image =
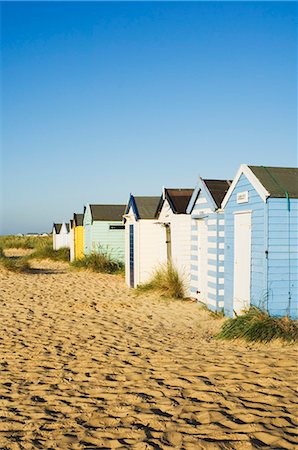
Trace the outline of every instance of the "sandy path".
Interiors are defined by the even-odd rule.
[[[211,339],[212,330],[219,328],[220,321],[212,319],[194,303],[165,301],[151,295],[139,297],[126,288],[121,277],[71,271],[63,263],[35,262],[36,273],[19,275],[0,270],[1,329],[0,336],[0,449],[130,449],[134,450],[157,449],[247,449],[254,448],[293,449],[298,446],[296,390],[297,384],[297,353],[294,348],[275,345],[254,347],[243,344],[222,343]]]

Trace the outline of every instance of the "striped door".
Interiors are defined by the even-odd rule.
[[[134,226],[131,224],[130,223],[129,230],[129,254],[130,274],[130,287],[134,288]]]
[[[198,283],[198,294],[197,296],[198,300],[204,303],[207,303],[208,289],[208,277],[207,279],[208,273],[208,233],[207,235],[208,230],[207,225],[204,219],[200,219],[198,222]]]

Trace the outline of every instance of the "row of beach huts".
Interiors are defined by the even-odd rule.
[[[127,205],[86,204],[82,213],[75,213],[69,223],[55,223],[53,227],[53,248],[70,247],[70,260],[80,259],[93,252],[108,252],[111,257],[124,263],[126,283],[132,288],[149,280],[154,272],[161,264],[172,262],[183,278],[188,290],[187,295],[204,303],[213,311],[224,310],[225,316],[232,317],[253,305],[267,311],[273,316],[287,316],[298,319],[298,168],[251,166],[242,164],[233,180],[199,179],[196,188],[163,188],[160,196],[137,196],[130,194]]]

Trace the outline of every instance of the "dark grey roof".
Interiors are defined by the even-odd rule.
[[[286,191],[290,198],[298,198],[298,168],[275,167],[259,166],[248,166],[259,180],[266,190],[270,193],[270,197],[277,198],[282,198],[286,197]]]
[[[83,224],[83,219],[84,215],[80,213],[74,213],[74,222],[76,226],[82,226]]]
[[[66,225],[67,232],[71,231],[70,230],[70,228],[69,223],[64,224]]]
[[[93,221],[121,221],[123,220],[123,216],[125,212],[126,205],[93,205],[95,204],[91,205],[90,204],[91,214]]]
[[[171,206],[172,211],[176,214],[186,214],[186,210],[194,190],[189,188],[165,188],[165,199],[161,195],[156,215],[157,216],[161,210],[163,205],[166,198]]]
[[[138,215],[140,219],[154,219],[156,214],[160,199],[160,197],[146,196],[147,197],[137,196],[133,196],[137,209]]]
[[[54,222],[53,227],[55,230],[56,234],[59,234],[61,230],[62,226],[62,224],[60,223],[55,223]]]
[[[205,180],[206,179],[203,180],[208,189],[216,204],[218,208],[220,208],[222,201],[226,194],[232,182],[231,180]]]

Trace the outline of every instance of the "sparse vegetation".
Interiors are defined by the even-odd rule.
[[[255,307],[251,307],[246,313],[233,319],[229,319],[224,323],[220,332],[216,337],[219,339],[233,340],[234,339],[243,339],[250,342],[262,342],[266,343],[272,340],[277,339],[287,342],[298,342],[298,321],[291,320],[288,317],[278,318],[271,317],[267,312],[262,311]]]
[[[7,248],[26,249],[34,249],[42,247],[48,245],[52,242],[52,236],[16,236],[10,235],[8,236],[0,236],[0,245],[3,249]]]
[[[71,264],[74,267],[78,268],[82,268],[91,270],[95,272],[108,273],[114,273],[123,271],[124,267],[124,264],[112,258],[112,257],[109,253],[102,251],[98,253],[92,253],[88,255],[81,259],[73,261]]]
[[[2,248],[0,251],[0,264],[6,269],[10,271],[18,273],[29,272],[31,268],[29,263],[26,257],[24,258],[20,258],[6,257],[4,254]]]
[[[57,250],[52,249],[52,244],[48,244],[48,245],[38,247],[30,256],[30,259],[50,259],[56,261],[62,261],[69,262],[70,256],[70,249],[65,247]]]
[[[224,316],[224,310],[223,308],[218,311],[214,311],[210,309],[209,309],[207,305],[201,302],[199,302],[200,308],[206,311],[212,318],[217,319],[222,319]]]
[[[137,287],[137,290],[140,292],[151,290],[156,290],[161,292],[164,296],[172,298],[180,299],[185,298],[185,286],[183,280],[180,275],[178,271],[172,263],[168,263],[160,266],[155,272],[151,280],[147,283],[142,284]]]

